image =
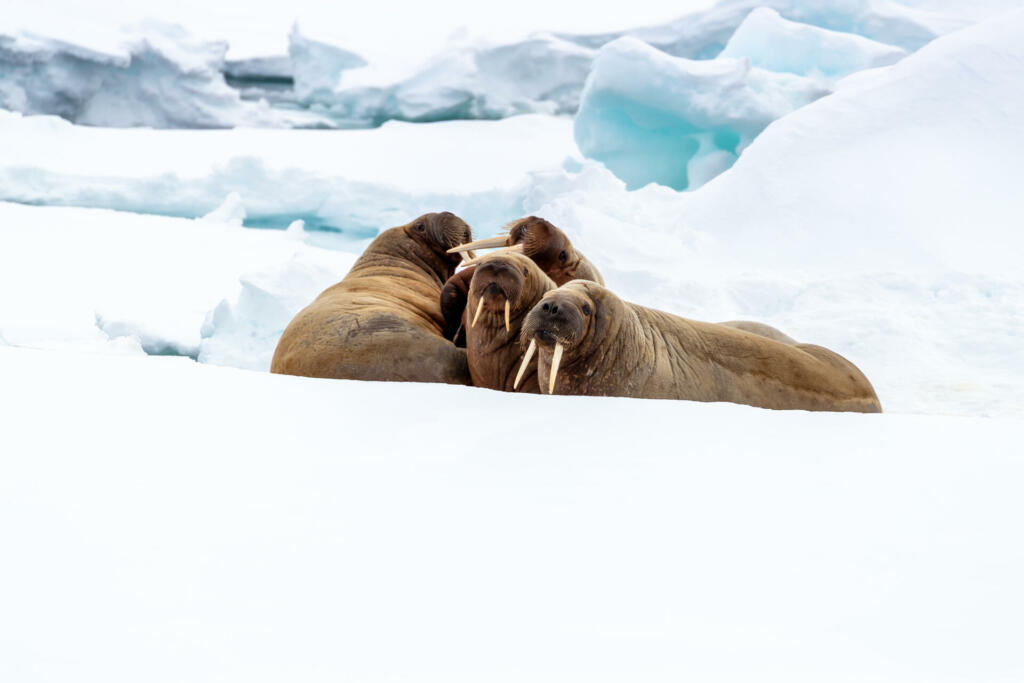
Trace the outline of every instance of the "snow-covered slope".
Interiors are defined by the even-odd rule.
[[[192,361],[61,354],[0,347],[0,378],[20,390],[0,392],[4,447],[0,463],[0,605],[0,679],[25,683],[40,681],[416,681],[782,681],[800,683],[1013,681],[1024,675],[1021,661],[1024,555],[1017,524],[1024,513],[1019,421],[771,412],[736,405],[515,395],[445,386],[307,380],[193,365]]]
[[[1024,214],[1024,193],[1018,192],[1018,152],[1024,149],[1024,90],[1020,87],[1024,64],[1024,10],[945,36],[886,70],[854,76],[840,84],[839,91],[773,123],[741,156],[735,167],[686,199],[684,219],[689,226],[712,233],[730,245],[730,257],[748,263],[759,255],[770,254],[772,266],[831,270],[850,266],[898,271],[925,266],[990,273],[1019,273],[1024,257],[1024,233],[1020,229],[1020,216]]]

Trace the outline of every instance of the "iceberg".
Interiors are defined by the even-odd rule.
[[[972,23],[970,19],[959,16],[959,12],[950,14],[951,7],[942,7],[939,12],[920,7],[910,7],[887,0],[722,0],[709,8],[690,13],[668,23],[625,31],[591,35],[557,34],[562,38],[589,47],[596,48],[623,36],[629,36],[647,43],[671,55],[693,59],[710,59],[719,55],[732,35],[750,13],[761,7],[771,8],[787,19],[836,31],[855,34],[910,51],[915,50],[939,36]]]
[[[371,69],[365,74],[337,69],[328,78],[313,78],[301,62],[295,64],[297,90],[304,104],[330,116],[343,125],[377,126],[388,120],[425,122],[458,119],[496,119],[526,113],[567,114],[576,111],[581,89],[595,55],[595,51],[549,35],[538,35],[519,42],[494,46],[459,46],[436,56],[413,74],[392,82],[379,82]],[[321,87],[302,86],[303,81],[315,81]]]
[[[102,51],[28,33],[0,34],[0,108],[27,114],[53,114],[82,125],[120,127],[183,128],[223,128],[239,126],[300,127],[327,125],[327,121],[314,113],[271,108],[265,101],[244,101],[236,90],[227,85],[223,74],[227,44],[197,41],[180,27],[149,22],[126,33],[121,50]]]
[[[830,92],[816,81],[792,74],[775,73],[751,66],[748,60],[726,58],[702,61],[673,57],[633,38],[621,38],[601,48],[585,87],[573,130],[577,144],[583,155],[601,161],[632,188],[655,182],[680,190],[694,189],[732,165],[740,152],[772,121]]]
[[[834,31],[784,19],[775,9],[759,8],[750,13],[729,40],[719,57],[749,58],[753,66],[773,71],[834,80],[858,71],[890,65],[907,56],[905,50],[853,34]]]

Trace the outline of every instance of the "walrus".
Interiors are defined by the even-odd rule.
[[[505,226],[505,232],[495,237],[474,241],[452,248],[451,253],[472,253],[472,250],[502,247],[495,253],[516,252],[526,255],[538,265],[544,273],[558,285],[577,279],[585,279],[604,284],[601,274],[582,253],[575,249],[566,234],[547,220],[534,216],[528,216],[512,222]],[[445,336],[461,347],[466,346],[465,331],[465,313],[469,284],[474,272],[473,268],[479,259],[473,257],[465,262],[468,267],[455,274],[445,284],[442,290],[442,311],[446,322]]]
[[[428,213],[404,225],[385,230],[371,243],[342,280],[323,292],[289,323],[277,345],[271,365],[272,373],[331,378],[471,384],[465,352],[443,336],[444,322],[440,307],[440,294],[443,283],[451,276],[462,257],[447,253],[450,248],[473,239],[469,225],[451,212]]]
[[[467,291],[468,304],[465,310],[470,323],[465,326],[467,362],[474,386],[510,391],[541,393],[536,374],[536,363],[519,364],[521,356],[520,331],[525,317],[545,293],[556,288],[555,284],[532,259],[514,252],[486,254],[477,260]]]
[[[600,273],[583,254],[574,248],[565,233],[545,219],[534,216],[528,216],[512,222],[505,226],[506,232],[495,237],[474,241],[452,248],[451,252],[456,253],[479,249],[502,247],[508,250],[514,250],[524,254],[530,258],[559,286],[575,279],[589,280],[603,285],[604,281]]]
[[[597,283],[578,280],[546,293],[525,318],[521,343],[529,343],[522,364],[527,365],[536,352],[540,385],[549,393],[736,402],[764,408],[827,411],[881,412],[881,405],[869,381],[852,362],[829,350],[812,344],[790,344],[725,325],[695,321],[626,302]]]

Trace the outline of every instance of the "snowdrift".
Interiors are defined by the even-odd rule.
[[[0,459],[0,594],[3,679],[136,681],[424,680],[677,681],[694,675],[705,681],[770,680],[801,682],[1013,680],[1020,677],[1023,554],[1019,539],[1021,460],[1018,421],[772,412],[734,405],[519,395],[444,386],[309,380],[202,366],[181,358],[147,359],[61,354],[0,347],[0,377],[20,390],[0,392],[6,457]],[[457,416],[461,448],[438,436],[437,405]]]

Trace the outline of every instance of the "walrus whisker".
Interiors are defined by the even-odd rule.
[[[506,298],[504,310],[505,316],[505,323],[506,331],[510,333],[510,300]]]
[[[552,360],[549,381],[549,394],[553,394],[553,392],[557,375],[564,348],[561,342],[556,342]]]
[[[470,251],[476,249],[485,249],[507,246],[507,235],[492,237],[465,243],[449,249],[447,253],[458,253]]]
[[[481,297],[478,304],[474,317],[471,323],[471,327],[475,327],[477,321],[481,314],[484,302],[483,297]]]
[[[530,343],[524,356],[518,372],[513,384],[513,389],[517,389],[524,375],[528,365],[536,350],[536,343],[535,339],[531,339]]]

